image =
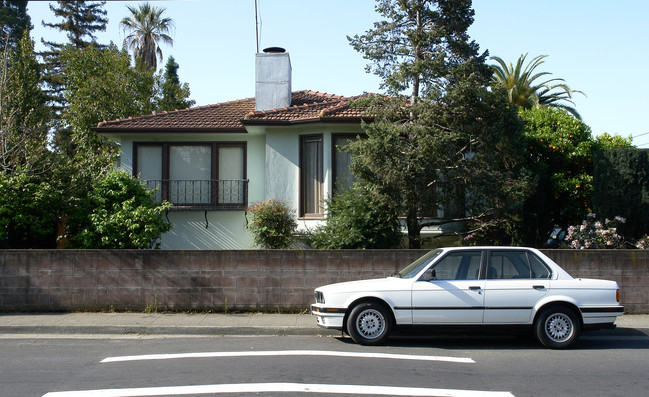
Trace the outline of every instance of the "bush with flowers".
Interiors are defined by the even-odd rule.
[[[646,235],[640,239],[636,242],[635,247],[639,249],[649,249],[649,236],[647,235]]]
[[[618,227],[626,222],[625,217],[617,216],[613,219],[605,219],[603,222],[597,219],[596,214],[590,212],[580,226],[570,226],[567,230],[567,234],[565,238],[568,248],[577,249],[605,249],[624,248],[625,244],[625,240],[617,231]]]

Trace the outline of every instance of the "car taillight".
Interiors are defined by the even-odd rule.
[[[617,289],[616,292],[616,299],[618,303],[621,302],[621,294],[619,289]]]

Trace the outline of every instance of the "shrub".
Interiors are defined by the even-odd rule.
[[[248,229],[253,233],[253,240],[255,245],[268,249],[276,249],[287,248],[290,244],[297,227],[297,223],[292,214],[296,211],[290,209],[286,204],[280,201],[271,199],[264,202],[255,203],[247,208],[247,212],[252,216],[247,225]]]
[[[59,188],[50,183],[35,176],[24,173],[18,173],[11,175],[4,173],[0,173],[0,232],[0,248],[56,248],[56,234],[61,212],[62,194]]]
[[[314,248],[327,249],[369,249],[394,248],[399,247],[402,237],[396,212],[388,203],[364,189],[356,187],[341,192],[332,199],[326,200],[328,212],[327,223],[315,229],[311,234],[311,243]]]
[[[68,221],[68,226],[71,231],[70,240],[70,245],[75,248],[117,249],[159,248],[159,239],[162,234],[170,230],[172,225],[163,219],[162,214],[172,206],[169,202],[155,203],[154,192],[149,190],[140,181],[124,171],[113,171],[92,183],[92,187],[86,198],[80,199],[78,206]]]
[[[618,227],[625,223],[625,219],[617,215],[613,220],[607,219],[603,222],[596,220],[596,214],[590,213],[580,226],[570,226],[567,231],[566,240],[568,248],[581,249],[624,248],[625,242],[623,237],[617,233]]]
[[[639,249],[649,249],[649,236],[647,235],[646,235],[640,239],[636,242],[635,247]]]

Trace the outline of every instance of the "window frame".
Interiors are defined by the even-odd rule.
[[[298,204],[300,218],[311,219],[325,219],[324,209],[324,138],[323,134],[308,134],[299,136],[299,206]],[[306,173],[305,143],[309,140],[313,140],[316,139],[320,141],[320,148],[318,154],[318,162],[317,166],[318,170],[319,190],[319,197],[318,212],[311,213],[306,211],[306,189],[305,182]]]
[[[540,258],[532,252],[524,250],[498,249],[489,250],[487,259],[485,262],[485,270],[484,275],[486,280],[523,280],[546,279],[551,279],[553,275],[552,269]],[[513,253],[517,255],[524,256],[526,262],[522,264],[528,267],[529,273],[529,277],[509,277],[503,278],[503,269],[502,266],[499,273],[497,273],[500,277],[489,277],[489,273],[488,269],[492,265],[491,261],[493,256],[498,256],[507,257],[507,253]],[[532,258],[535,258],[538,263],[547,271],[547,277],[534,277],[532,262]],[[508,258],[514,268],[518,270],[517,266],[512,260]]]
[[[334,195],[341,189],[337,184],[337,176],[338,166],[337,155],[341,152],[338,148],[336,143],[337,139],[346,139],[350,141],[355,141],[363,138],[361,134],[347,133],[331,133],[331,147],[332,181],[332,191]]]
[[[138,148],[143,146],[156,147],[161,147],[162,154],[160,195],[161,199],[170,202],[170,189],[169,185],[170,169],[170,152],[172,147],[177,146],[205,146],[210,147],[210,203],[173,203],[171,210],[207,210],[236,209],[245,210],[248,204],[247,154],[247,142],[243,141],[204,141],[197,142],[187,141],[139,141],[133,143],[133,162],[132,173],[134,177],[139,177],[139,167]],[[218,203],[219,149],[223,147],[238,147],[242,149],[243,153],[242,160],[243,184],[242,203]]]

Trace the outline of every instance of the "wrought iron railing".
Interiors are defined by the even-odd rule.
[[[145,180],[144,182],[148,189],[155,189],[156,193],[155,200],[171,202],[176,208],[203,209],[244,209],[248,203],[248,180]]]

